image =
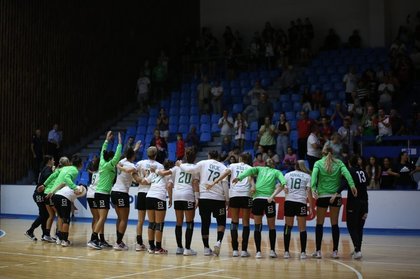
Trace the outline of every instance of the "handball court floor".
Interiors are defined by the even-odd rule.
[[[86,222],[75,222],[71,226],[69,239],[74,243],[69,247],[62,247],[55,244],[40,242],[33,242],[23,235],[32,220],[27,219],[0,218],[0,229],[6,233],[0,240],[0,278],[109,278],[218,278],[222,279],[247,278],[393,278],[420,278],[420,235],[379,235],[369,234],[365,236],[362,250],[364,258],[358,261],[351,259],[352,245],[348,234],[342,232],[339,251],[340,259],[335,260],[330,257],[331,245],[331,234],[324,232],[323,259],[318,260],[310,258],[303,260],[298,259],[300,248],[299,235],[295,227],[293,231],[290,250],[292,258],[283,260],[283,232],[278,230],[276,248],[279,257],[275,259],[268,258],[268,232],[263,230],[263,258],[256,261],[252,230],[248,250],[252,256],[248,258],[233,258],[230,243],[230,233],[227,229],[219,258],[218,256],[205,257],[203,253],[199,224],[196,225],[193,238],[192,248],[198,252],[197,256],[186,257],[175,255],[176,244],[173,226],[165,225],[163,247],[169,250],[169,255],[150,255],[145,252],[134,252],[135,226],[129,224],[124,240],[130,247],[129,251],[93,250],[86,247],[86,243],[91,234],[90,224]],[[107,222],[105,235],[111,244],[115,238],[115,227],[113,222]],[[308,254],[314,251],[314,231],[308,231]],[[214,243],[216,233],[214,227],[210,233],[210,243]],[[40,230],[36,229],[35,234],[40,239]]]

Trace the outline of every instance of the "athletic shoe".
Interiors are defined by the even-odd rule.
[[[300,256],[301,261],[302,260],[307,258],[307,256],[305,252],[302,252]]]
[[[241,253],[241,257],[250,257],[250,254],[246,251],[242,251]]]
[[[40,239],[43,241],[51,243],[55,243],[55,241],[51,236],[47,236],[45,235]]]
[[[359,252],[355,252],[353,255],[353,259],[354,259],[358,260],[362,258],[362,254],[360,250]]]
[[[213,254],[213,252],[210,248],[206,247],[204,249],[204,256],[212,256]]]
[[[63,240],[62,242],[61,240],[61,246],[63,247],[67,247],[71,245],[71,243],[68,239],[67,241]]]
[[[154,254],[155,252],[155,248],[153,248],[153,249],[149,247],[147,251],[148,251],[149,254]]]
[[[112,244],[111,246],[107,241],[102,242],[101,240],[99,243],[99,246],[102,248],[113,248]]]
[[[233,250],[233,252],[232,256],[235,257],[239,257],[239,251],[237,250]]]
[[[350,256],[353,256],[355,253],[354,249],[350,254]]]
[[[197,255],[197,252],[192,249],[185,249],[183,253],[184,256],[193,256]]]
[[[215,256],[219,256],[220,252],[221,242],[219,241],[218,240],[214,246],[214,250],[213,253]]]
[[[270,250],[270,255],[269,253],[270,258],[277,258],[277,255],[275,251],[274,250]]]
[[[141,244],[141,245],[137,243],[135,249],[135,251],[146,251],[147,249],[145,245],[143,244]]]
[[[87,244],[87,246],[93,249],[100,250],[102,249],[96,241],[89,241]]]
[[[56,245],[61,245],[62,243],[62,241],[57,237],[55,241],[56,243]]]
[[[336,251],[335,249],[332,254],[332,258],[337,259],[339,258],[338,253],[337,249]]]
[[[178,247],[177,247],[176,251],[176,255],[182,255],[184,252],[184,248]]]
[[[323,258],[322,257],[321,251],[319,251],[321,250],[317,251],[312,254],[312,257],[319,259]]]
[[[116,243],[113,245],[113,249],[119,251],[126,251],[128,250],[128,246],[123,242],[119,243],[120,244]]]
[[[168,251],[162,248],[158,249],[157,249],[153,252],[156,254],[168,254]]]
[[[257,259],[261,259],[262,257],[262,256],[261,252],[257,252],[255,258]]]
[[[290,253],[287,251],[284,252],[284,257],[282,258],[286,259],[289,259],[290,257]]]
[[[24,235],[28,237],[29,239],[33,241],[37,241],[37,239],[33,233],[29,233],[29,231],[26,231]]]

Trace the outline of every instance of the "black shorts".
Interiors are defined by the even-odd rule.
[[[318,198],[316,203],[317,207],[326,208],[330,207],[328,206],[335,207],[341,207],[342,203],[342,198],[340,197],[336,197],[333,203],[331,205],[330,201],[330,197],[321,197],[323,198]]]
[[[49,198],[44,197],[44,201],[46,205],[50,206],[54,206],[54,202],[53,197],[55,196],[53,196]]]
[[[293,201],[285,201],[284,208],[285,216],[289,217],[300,216],[307,216],[307,204],[302,203]]]
[[[43,192],[39,193],[41,192],[34,192],[33,197],[34,202],[38,204],[45,204],[45,196],[46,196]]]
[[[253,199],[251,197],[247,197],[243,196],[244,197],[234,197],[230,198],[229,203],[229,207],[232,208],[239,208],[248,209],[252,208],[253,203]]]
[[[147,193],[143,192],[139,192],[137,196],[136,209],[139,210],[146,210],[146,197]]]
[[[98,205],[95,199],[96,198],[87,198],[87,202],[88,202],[90,208],[93,209],[97,209],[98,207]]]
[[[123,208],[129,208],[130,205],[129,200],[129,194],[127,193],[115,191],[112,191],[111,194],[111,201],[114,206],[114,207]]]
[[[146,200],[146,209],[149,210],[166,211],[166,201],[151,197],[147,197]]]
[[[267,218],[275,217],[276,215],[276,209],[275,202],[273,201],[270,203],[268,203],[267,199],[255,199],[253,200],[252,213],[254,215],[261,216],[265,214]]]
[[[178,201],[174,201],[174,209],[177,210],[182,210],[186,211],[189,210],[195,210],[195,202],[189,201],[184,201],[180,200]]]
[[[69,220],[70,218],[72,206],[72,202],[70,200],[63,196],[59,195],[54,195],[53,197],[55,206],[57,213],[57,214],[61,219],[65,219]]]
[[[110,209],[110,196],[109,194],[95,193],[95,200],[97,204],[98,207],[96,208],[101,209]]]
[[[214,218],[223,217],[227,216],[226,215],[226,205],[225,201],[216,200],[204,199],[200,199],[199,202],[199,211],[200,215],[205,214],[212,213]]]

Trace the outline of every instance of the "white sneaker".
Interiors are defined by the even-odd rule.
[[[250,254],[246,251],[242,251],[241,253],[241,257],[250,257]]]
[[[61,245],[62,243],[62,241],[57,237],[55,241],[56,243],[56,245]]]
[[[257,252],[255,258],[257,259],[261,259],[262,257],[262,256],[261,252]]]
[[[177,247],[176,251],[176,255],[182,255],[184,252],[184,248]]]
[[[270,255],[269,253],[270,258],[277,258],[277,255],[275,251],[274,250],[270,250]]]
[[[184,256],[193,256],[197,255],[197,252],[192,249],[185,249],[183,253]]]
[[[127,251],[129,249],[127,245],[123,242],[119,243],[121,244],[116,243],[113,245],[113,249],[119,251]]]
[[[65,241],[64,240],[60,242],[62,243],[60,243],[62,247],[67,247],[71,245],[71,242],[69,240]]]
[[[137,243],[136,242],[135,251],[146,251],[147,249],[145,245],[143,244],[141,245]]]
[[[307,256],[305,252],[302,252],[300,256],[301,261],[302,260],[307,258]]]
[[[147,250],[149,254],[154,254],[155,252],[155,247],[153,250],[150,246]]]
[[[284,259],[289,259],[290,257],[290,253],[287,251],[285,251],[284,254]]]
[[[87,244],[87,246],[93,249],[100,250],[102,249],[97,242],[93,241],[89,241]]]
[[[362,258],[362,254],[360,250],[359,252],[355,252],[353,255],[353,259],[356,259],[357,260]]]
[[[40,239],[43,241],[51,243],[53,243],[56,241],[50,236],[45,236],[45,235]]]
[[[239,257],[239,251],[238,250],[234,250],[232,256],[235,257]]]
[[[213,254],[217,256],[219,256],[220,252],[221,242],[219,241],[218,240],[214,246]]]
[[[205,247],[204,250],[204,256],[212,256],[213,255],[213,251],[209,248]]]
[[[322,257],[321,251],[319,251],[321,250],[317,251],[312,254],[312,257],[319,259],[323,258]]]
[[[334,259],[338,259],[339,258],[338,253],[337,249],[336,251],[335,249],[332,254],[332,258]]]

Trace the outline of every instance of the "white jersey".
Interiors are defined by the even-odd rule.
[[[133,180],[132,174],[128,172],[120,170],[117,167],[117,174],[116,181],[111,191],[121,192],[126,193],[128,193]],[[129,170],[129,169],[136,170],[135,165],[131,162],[126,159],[128,158],[124,158],[118,163],[120,166]]]
[[[171,169],[172,175],[172,180],[174,181],[173,196],[173,201],[187,201],[194,202],[195,198],[193,186],[193,181],[199,179],[199,175],[189,172],[182,171],[179,167],[175,166],[175,167]],[[188,165],[195,166],[193,164],[184,164]]]
[[[232,182],[235,178],[236,178],[243,172],[252,167],[242,162],[240,163],[236,163],[229,165],[228,169],[231,171],[230,180],[230,189],[229,194],[230,198],[235,197],[248,197],[250,196],[249,192],[251,187],[250,180],[253,178],[249,177],[247,178],[237,182],[234,186]]]
[[[200,199],[223,200],[221,201],[229,200],[228,188],[224,187],[223,183],[219,183],[214,186],[209,190],[205,187],[221,176],[222,173],[226,171],[226,167],[221,162],[211,159],[201,161],[194,165],[188,164],[181,164],[180,168],[184,171],[192,173],[199,174],[200,180]]]
[[[146,179],[150,184],[150,188],[148,192],[147,193],[146,198],[157,198],[157,199],[165,201],[167,196],[167,183],[168,181],[166,177],[160,176],[159,175],[155,173],[151,173]]]
[[[158,162],[154,160],[146,159],[147,160],[142,160],[138,162],[137,163],[135,166],[137,169],[138,173],[141,178],[148,177],[149,173],[150,175],[150,170],[153,166],[156,169],[164,169],[163,165]],[[147,193],[150,187],[149,185],[145,185],[139,184],[138,191],[139,192]],[[147,172],[145,176],[143,176],[143,171]]]
[[[99,179],[99,171],[97,171],[92,174],[91,183],[88,188],[87,194],[86,197],[89,198],[94,198],[95,193],[97,185],[98,185]]]
[[[289,188],[288,189],[288,193],[285,198],[286,201],[292,201],[306,204],[307,198],[307,189],[310,188],[311,181],[311,177],[310,175],[300,171],[294,171],[287,173],[285,176],[286,182],[287,182],[285,187]]]
[[[77,197],[74,191],[70,187],[66,186],[64,186],[64,187],[57,191],[56,194],[56,195],[60,195],[65,197],[71,201],[72,202],[74,202],[75,201]]]

